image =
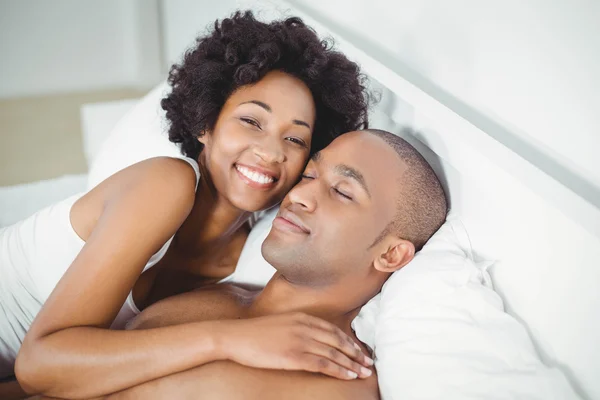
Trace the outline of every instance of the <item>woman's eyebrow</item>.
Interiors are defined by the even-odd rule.
[[[308,123],[301,120],[297,120],[295,118],[292,122],[297,125],[299,125],[307,127],[309,129],[311,129],[310,125]]]
[[[252,100],[248,101],[240,103],[240,105],[247,104],[254,104],[259,106],[269,112],[273,112],[272,111],[271,107],[267,104],[261,101],[255,100]]]
[[[261,101],[257,100],[252,100],[244,102],[243,102],[238,105],[249,104],[254,104],[259,106],[265,110],[270,113],[272,112],[272,108],[267,104]],[[292,120],[294,124],[307,127],[308,129],[312,129],[310,125],[306,122],[301,120],[296,119]]]

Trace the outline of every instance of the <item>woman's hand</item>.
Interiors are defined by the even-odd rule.
[[[373,361],[363,353],[355,341],[335,325],[318,318],[302,313],[288,313],[244,320],[220,321],[220,329],[217,334],[218,347],[224,358],[251,367],[268,369],[301,370],[320,373],[344,380],[369,377],[373,372],[367,367],[373,366]]]

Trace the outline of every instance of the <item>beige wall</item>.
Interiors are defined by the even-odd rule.
[[[0,100],[0,186],[5,186],[51,178],[67,174],[83,173],[87,170],[83,153],[81,127],[79,113],[80,106],[86,103],[139,97],[145,94],[145,90],[121,89],[117,90],[77,93]]]

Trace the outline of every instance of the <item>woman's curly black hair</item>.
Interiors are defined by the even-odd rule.
[[[161,104],[170,123],[169,140],[175,143],[181,143],[182,151],[188,157],[197,158],[204,147],[197,139],[203,132],[212,130],[227,99],[239,87],[257,82],[270,71],[279,70],[302,80],[312,93],[316,108],[316,119],[313,135],[311,153],[324,148],[336,137],[343,133],[368,127],[368,105],[370,97],[365,87],[365,79],[354,62],[349,61],[344,55],[333,50],[329,42],[320,40],[313,30],[296,17],[269,23],[258,22],[251,11],[237,12],[229,18],[215,22],[214,29],[209,35],[198,38],[196,47],[187,51],[181,64],[176,64],[171,68],[168,80],[172,87],[170,94],[162,100]]]

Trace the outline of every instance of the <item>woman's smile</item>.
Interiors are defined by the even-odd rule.
[[[266,170],[266,169],[254,166],[250,166],[236,163],[234,166],[237,174],[243,182],[252,188],[266,190],[272,189],[277,183],[278,179],[278,174],[275,172]]]

